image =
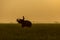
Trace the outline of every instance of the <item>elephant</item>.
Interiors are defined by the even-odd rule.
[[[17,22],[22,25],[23,29],[25,27],[31,27],[32,25],[32,24],[29,20],[25,20],[25,17],[23,15],[23,19],[17,19]]]

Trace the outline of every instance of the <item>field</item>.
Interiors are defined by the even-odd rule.
[[[20,24],[0,24],[0,40],[60,40],[60,24],[33,24],[31,28],[22,28]]]

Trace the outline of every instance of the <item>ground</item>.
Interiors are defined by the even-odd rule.
[[[22,28],[20,24],[0,24],[0,40],[60,40],[60,24],[33,24],[31,28]]]

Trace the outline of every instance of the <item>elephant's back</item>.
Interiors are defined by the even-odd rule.
[[[30,26],[33,24],[29,21],[27,20],[23,22],[26,24],[24,25]]]
[[[30,21],[26,20],[25,23],[29,23],[32,24]]]

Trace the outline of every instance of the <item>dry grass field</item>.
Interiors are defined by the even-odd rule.
[[[33,24],[31,28],[22,28],[20,24],[0,24],[0,40],[60,40],[60,24]]]

